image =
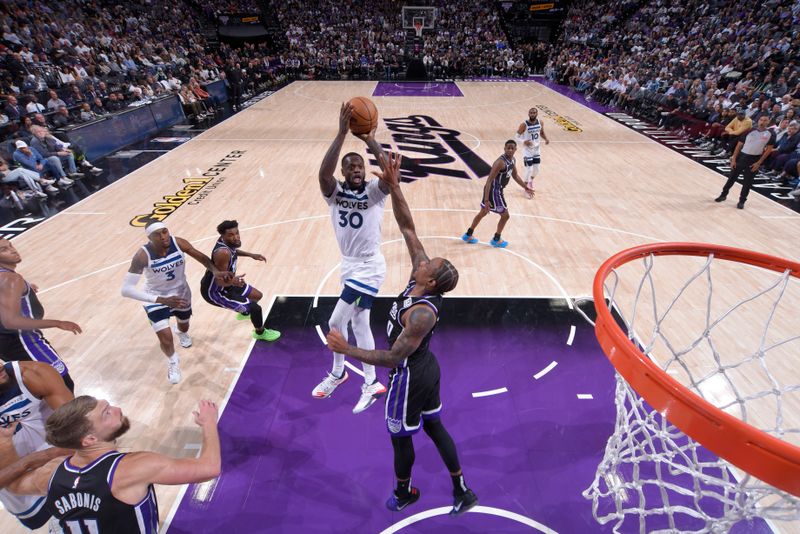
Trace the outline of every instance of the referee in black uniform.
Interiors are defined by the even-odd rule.
[[[776,137],[773,131],[768,129],[769,121],[769,116],[761,116],[758,120],[757,129],[752,129],[742,140],[738,141],[731,159],[731,171],[728,179],[721,193],[714,201],[721,202],[725,200],[729,191],[736,181],[740,174],[743,175],[743,184],[737,208],[743,209],[753,182],[754,176],[763,162],[773,150],[775,143]]]

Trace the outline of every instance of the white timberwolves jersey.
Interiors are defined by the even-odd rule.
[[[361,192],[344,189],[341,183],[337,182],[336,187],[331,196],[325,198],[331,209],[331,219],[341,254],[346,257],[357,258],[365,258],[378,255],[381,241],[381,224],[387,195],[380,190],[378,179],[368,181]]]
[[[526,129],[524,136],[524,140],[529,140],[533,142],[533,146],[524,145],[524,156],[536,156],[540,155],[540,134],[542,126],[537,118],[533,124],[528,120],[525,121]]]
[[[49,448],[45,440],[45,421],[53,411],[45,402],[31,394],[24,385],[18,362],[14,361],[4,364],[5,372],[15,378],[15,384],[0,395],[0,426],[6,427],[19,423],[18,427],[13,436],[13,444],[18,456],[22,457],[42,449]],[[10,513],[26,518],[35,514],[44,503],[43,498],[38,496],[24,496],[16,495],[5,490],[0,490],[0,501]]]
[[[174,237],[170,237],[170,245],[165,257],[156,257],[150,243],[143,246],[148,258],[148,263],[144,270],[145,283],[144,290],[159,296],[184,295],[187,286],[185,275],[185,255],[178,246]]]

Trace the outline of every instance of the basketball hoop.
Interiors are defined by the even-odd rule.
[[[421,38],[423,33],[423,24],[422,20],[415,19],[413,24],[416,35],[417,38]]]
[[[611,257],[598,269],[593,286],[597,339],[617,372],[616,396],[617,420],[593,482],[583,495],[593,501],[593,515],[602,524],[615,520],[617,529],[629,518],[638,522],[640,531],[726,532],[737,521],[755,518],[790,520],[800,518],[800,372],[786,372],[785,366],[800,353],[800,321],[783,313],[800,302],[800,263],[740,249],[698,243],[663,243],[630,248]],[[681,282],[674,281],[678,272],[690,272]],[[644,272],[638,277],[630,275],[640,269]]]

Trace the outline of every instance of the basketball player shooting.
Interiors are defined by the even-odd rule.
[[[453,486],[454,505],[449,514],[460,515],[477,505],[478,500],[474,492],[466,486],[454,441],[441,421],[440,370],[437,359],[428,346],[438,320],[444,293],[454,290],[458,281],[458,272],[448,260],[440,257],[429,259],[417,235],[411,212],[399,185],[401,155],[392,153],[391,158],[382,164],[384,172],[377,176],[390,185],[393,213],[406,243],[412,260],[412,272],[406,289],[397,297],[390,311],[388,324],[389,350],[367,350],[349,345],[338,329],[332,328],[327,337],[328,346],[335,352],[345,354],[369,364],[392,368],[385,412],[386,422],[394,450],[394,467],[397,487],[385,504],[389,510],[400,511],[420,498],[420,489],[411,486],[411,473],[415,457],[412,437],[421,427],[434,443],[449,472]]]
[[[321,192],[330,209],[334,232],[342,255],[341,270],[342,291],[329,321],[329,326],[347,335],[349,323],[352,327],[357,346],[366,350],[374,350],[375,344],[370,327],[370,311],[375,297],[385,278],[386,268],[385,260],[380,251],[381,223],[389,187],[380,180],[365,181],[365,160],[360,154],[353,152],[345,154],[341,161],[341,171],[345,180],[339,183],[333,176],[339,155],[350,126],[354,106],[346,103],[341,105],[338,133],[324,157],[319,172],[319,184]],[[364,363],[363,368],[365,381],[358,401],[352,412],[357,414],[364,411],[386,392],[386,387],[378,381],[374,366]],[[334,351],[332,371],[312,390],[312,396],[320,399],[329,397],[337,387],[349,378],[344,366],[344,355]],[[376,142],[374,128],[369,133],[356,135],[367,144],[371,153],[380,159],[383,154],[381,146]]]

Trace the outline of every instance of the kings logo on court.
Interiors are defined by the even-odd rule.
[[[403,181],[410,181],[435,175],[464,179],[483,178],[489,175],[491,166],[463,142],[461,132],[444,127],[429,115],[411,115],[406,117],[386,118],[384,122],[391,135],[394,147],[383,144],[384,149],[397,150],[402,154],[401,174]],[[450,166],[458,160],[462,161],[469,172]],[[371,163],[377,166],[377,161],[373,159]]]

